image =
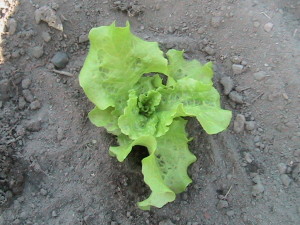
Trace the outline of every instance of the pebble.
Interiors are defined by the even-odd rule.
[[[23,78],[21,85],[23,89],[28,89],[29,88],[31,84],[31,80],[29,78],[25,78],[24,80]]]
[[[254,140],[255,143],[259,142],[261,138],[259,137],[261,136],[256,135],[253,140]]]
[[[160,221],[159,224],[160,225],[176,225],[169,219],[165,219],[167,220]]]
[[[62,128],[58,128],[57,131],[57,140],[60,141],[64,138],[64,132]]]
[[[79,43],[83,43],[88,41],[89,40],[88,35],[89,34],[83,34],[79,36],[78,41]]]
[[[215,16],[211,18],[211,26],[215,28],[218,28],[220,26],[222,19],[222,17],[216,16]]]
[[[260,195],[260,194],[264,192],[264,190],[265,190],[263,185],[259,182],[260,183],[258,183],[254,185],[253,184],[252,191],[253,192],[251,192],[254,197],[256,197]]]
[[[226,212],[226,215],[230,217],[234,216],[235,212],[232,210],[230,210]]]
[[[51,39],[51,37],[49,33],[47,32],[42,32],[41,37],[42,35],[42,37],[45,42],[49,42]]]
[[[234,132],[239,133],[243,132],[244,130],[245,123],[245,119],[244,115],[240,114],[239,113],[236,117],[236,118],[234,122],[234,126],[233,128]]]
[[[12,19],[9,19],[8,24],[8,29],[9,27],[8,31],[9,35],[11,35],[15,34],[17,27],[17,22],[14,18],[10,18]]]
[[[264,79],[267,75],[264,71],[260,71],[253,74],[255,80],[260,81]]]
[[[291,182],[291,178],[286,174],[282,174],[281,173],[280,178],[284,186],[288,187],[289,186]]]
[[[296,157],[300,157],[300,149],[296,149],[298,150],[295,150],[293,155]]]
[[[233,64],[232,66],[233,74],[241,74],[243,71],[244,66],[239,64]]]
[[[200,27],[197,31],[198,34],[203,34],[205,32],[205,28],[204,27]]]
[[[21,224],[21,221],[19,219],[15,219],[12,223],[12,225],[17,225]]]
[[[26,89],[22,91],[24,97],[27,102],[33,102],[34,101],[34,97],[31,92],[30,90]]]
[[[10,91],[11,84],[9,80],[8,79],[4,79],[0,81],[0,100],[8,100],[10,97],[9,93]]]
[[[168,28],[168,32],[172,34],[173,32],[174,34],[174,28],[173,30],[172,26],[169,26]]]
[[[293,169],[291,172],[292,178],[296,181],[294,182],[299,182],[300,180],[300,164],[297,164]],[[290,168],[289,166],[288,168]]]
[[[39,100],[34,100],[36,101],[31,102],[30,107],[31,110],[36,110],[41,108],[41,104]]]
[[[270,32],[273,28],[274,25],[270,22],[269,22],[264,25],[264,29],[266,32]]]
[[[60,69],[66,68],[65,67],[68,63],[69,62],[69,58],[67,54],[64,52],[57,52],[53,57],[51,60],[51,61],[55,66],[56,67]]]
[[[251,131],[255,129],[256,125],[255,121],[246,121],[245,123],[245,127],[247,131]]]
[[[40,188],[40,193],[41,195],[46,196],[48,192],[46,192],[48,191],[42,188],[41,190]]]
[[[242,58],[240,56],[234,55],[236,56],[232,56],[231,59],[230,59],[233,64],[240,64],[242,62]]]
[[[220,81],[221,84],[223,85],[224,89],[223,91],[225,95],[227,95],[232,91],[233,87],[234,86],[233,81],[230,77],[226,76],[224,77],[222,77],[222,79]]]
[[[246,152],[244,155],[244,158],[247,163],[252,163],[254,159],[252,155],[250,153]]]
[[[18,50],[14,50],[16,51],[13,51],[11,55],[13,58],[17,58],[20,57],[20,51]]]
[[[225,200],[219,200],[219,202],[217,204],[217,209],[228,208],[229,206],[228,202]]]
[[[25,219],[29,216],[27,214],[24,210],[20,215],[20,218],[24,220]]]
[[[279,163],[277,166],[278,170],[280,174],[285,174],[287,170],[287,165],[283,163]]]
[[[40,58],[44,53],[43,47],[41,46],[36,46],[32,48],[31,49],[31,55],[36,58]]]
[[[36,23],[39,24],[41,20],[42,21],[46,22],[48,25],[49,26],[61,31],[63,31],[63,26],[60,17],[56,15],[56,12],[48,6],[42,6],[42,7],[36,10],[34,14]]]
[[[23,109],[24,109],[26,105],[26,101],[25,101],[24,97],[19,97],[18,104],[18,108],[22,110]]]
[[[242,104],[243,102],[243,98],[238,92],[234,91],[232,91],[231,93],[230,91],[229,97],[232,101],[237,103]]]
[[[208,45],[202,50],[205,52],[209,55],[214,55],[216,53],[215,49]]]
[[[53,216],[51,217],[57,217],[58,216],[56,212],[57,211],[52,211],[51,215]]]
[[[42,122],[39,120],[31,120],[33,121],[29,121],[26,125],[26,129],[29,131],[34,132],[40,131],[42,127]]]
[[[256,21],[254,21],[253,24],[254,27],[257,28],[260,26],[260,22]]]

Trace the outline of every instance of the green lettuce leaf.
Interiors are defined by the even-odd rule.
[[[172,112],[176,111],[176,115],[172,118],[179,116],[195,116],[205,131],[209,134],[215,134],[220,132],[226,129],[230,122],[232,115],[231,111],[221,109],[220,104],[220,96],[215,88],[211,85],[200,82],[190,78],[183,78],[178,80],[174,88],[160,89],[162,96],[161,104],[157,107],[157,111]]]
[[[120,129],[119,129],[117,121],[119,117],[119,116],[115,108],[111,107],[108,108],[104,110],[99,109],[97,106],[95,108],[89,112],[88,116],[90,120],[95,126],[100,127],[104,127],[108,130],[107,131],[115,135],[120,135],[121,133]]]
[[[169,63],[168,68],[168,75],[170,79],[168,81],[168,85],[173,85],[175,81],[186,77],[188,78],[192,78],[196,80],[206,84],[210,85],[214,84],[212,82],[213,73],[212,64],[213,63],[209,62],[204,65],[200,65],[202,64],[198,61],[196,60],[185,60],[183,56],[184,51],[179,51],[174,49],[170,49],[166,54],[168,58]]]
[[[167,60],[163,57],[163,53],[159,48],[157,42],[151,42],[145,41],[137,37],[130,32],[130,27],[128,22],[126,27],[116,27],[114,23],[109,26],[104,26],[92,29],[89,34],[90,46],[89,52],[79,76],[79,81],[87,96],[99,109],[103,110],[109,107],[114,107],[120,103],[120,96],[128,96],[128,92],[139,80],[143,74],[153,72],[166,73],[167,69]]]
[[[127,103],[127,107],[124,110],[124,114],[119,117],[118,124],[123,134],[127,135],[133,140],[138,138],[142,136],[155,136],[156,132],[156,128],[158,121],[158,117],[155,112],[155,108],[159,103],[161,98],[161,94],[153,89],[145,94],[141,94],[138,98],[135,91],[130,91],[129,98]]]
[[[115,156],[120,162],[124,161],[131,151],[134,146],[138,145],[142,146],[147,147],[148,151],[153,151],[157,148],[157,144],[156,139],[152,136],[147,136],[139,137],[138,139],[134,140],[131,139],[127,136],[123,134],[122,134],[118,136],[118,142],[119,146],[116,146],[110,147],[109,151],[110,155]]]
[[[156,139],[157,141],[157,149],[153,151],[149,151],[150,155],[142,160],[142,170],[145,182],[150,188],[152,192],[146,200],[138,203],[139,207],[145,210],[149,210],[151,206],[154,206],[160,208],[164,205],[174,200],[177,194],[183,192],[192,181],[187,174],[187,170],[190,164],[196,161],[196,157],[188,150],[188,139],[185,130],[186,121],[181,118],[176,118],[170,126],[170,128],[166,134]]]

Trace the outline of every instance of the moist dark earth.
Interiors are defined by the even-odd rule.
[[[126,224],[181,225],[223,224],[234,225],[299,224],[300,218],[300,27],[300,2],[296,0],[193,0],[189,1],[175,0],[108,1],[50,0],[1,0],[0,6],[0,225],[76,224],[87,225],[97,224],[122,225]],[[89,48],[87,34],[91,28],[110,24],[115,21],[118,26],[123,26],[129,20],[133,33],[146,40],[158,42],[165,51],[171,48],[185,51],[185,58],[214,62],[214,83],[221,95],[222,107],[233,111],[233,120],[226,131],[216,135],[207,135],[195,120],[190,119],[187,131],[193,139],[189,148],[199,159],[188,169],[193,182],[175,201],[160,209],[153,208],[149,211],[142,211],[136,207],[136,202],[146,198],[149,193],[140,170],[140,161],[146,149],[136,148],[125,163],[120,163],[108,154],[108,147],[116,144],[116,140],[103,129],[93,126],[86,117],[92,107],[78,83],[78,76]]]

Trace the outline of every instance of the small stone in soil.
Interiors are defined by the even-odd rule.
[[[24,220],[25,219],[28,217],[27,213],[25,211],[20,214],[20,218]]]
[[[83,34],[79,36],[78,41],[79,43],[83,43],[88,41],[89,39],[88,38],[88,34]]]
[[[30,107],[31,110],[36,110],[41,108],[41,104],[39,100],[34,100],[36,101],[31,102]]]
[[[231,93],[230,91],[229,97],[233,102],[241,104],[243,103],[243,98],[238,92],[234,91],[232,91]]]
[[[62,128],[58,128],[57,131],[57,140],[60,141],[64,138],[64,133]]]
[[[34,98],[30,90],[26,89],[22,91],[24,97],[27,102],[30,102],[34,101]]]
[[[17,225],[21,224],[21,221],[19,219],[15,219],[12,223],[12,225]]]
[[[226,76],[224,78],[223,76],[221,80],[220,81],[220,82],[223,86],[224,87],[224,91],[223,91],[225,95],[227,95],[232,91],[234,84],[233,86],[233,81],[230,77]]]
[[[209,55],[214,55],[216,53],[215,49],[214,49],[208,45],[202,50],[205,52]]]
[[[258,184],[253,185],[252,190],[252,195],[255,197],[259,196],[260,194],[264,192],[264,190],[265,190],[263,185],[260,183],[256,183]]]
[[[233,216],[235,215],[233,214],[235,214],[233,210],[230,210],[226,212],[226,215],[230,217]]]
[[[264,71],[260,71],[253,74],[255,80],[260,81],[262,80],[267,76],[265,72]]]
[[[22,84],[21,85],[23,89],[28,89],[29,88],[31,84],[31,80],[28,78],[26,78],[22,80]]]
[[[18,108],[22,110],[23,109],[24,109],[26,105],[26,101],[25,101],[24,97],[19,97],[18,104]]]
[[[242,58],[240,56],[234,55],[236,56],[232,56],[230,59],[233,64],[240,64],[242,62]]]
[[[43,47],[41,46],[36,46],[32,48],[31,51],[31,55],[35,57],[35,58],[39,58],[44,54]]]
[[[300,157],[300,149],[296,149],[298,150],[295,150],[293,155],[296,157]]]
[[[269,22],[264,25],[264,29],[266,32],[270,32],[273,28],[274,25],[270,22]]]
[[[284,186],[288,187],[289,186],[291,182],[291,178],[286,174],[281,174],[280,177],[281,180],[284,185]]]
[[[253,23],[253,25],[256,29],[257,28],[260,26],[260,22],[256,21]]]
[[[283,163],[279,163],[277,166],[278,170],[280,174],[285,174],[287,170],[287,165]]]
[[[222,17],[216,16],[214,17],[212,17],[211,22],[211,26],[215,28],[218,28],[220,26],[222,19]]]
[[[10,93],[9,95],[10,91],[11,84],[10,81],[8,79],[4,79],[0,81],[0,100],[8,100],[10,97]]]
[[[31,120],[33,121],[29,121],[26,126],[26,128],[28,131],[35,132],[40,131],[42,127],[42,122],[39,120]]]
[[[41,195],[46,196],[48,192],[46,192],[48,191],[42,188],[41,190],[40,188],[40,193]]]
[[[299,182],[300,180],[300,164],[298,164],[294,167],[293,168],[291,172],[292,177],[295,182]]]
[[[51,39],[51,37],[49,33],[47,32],[42,32],[42,37],[45,42],[49,42]]]
[[[165,219],[167,220],[160,221],[159,224],[160,225],[176,225],[169,219]]]
[[[217,204],[217,208],[220,209],[224,208],[228,208],[229,205],[227,201],[225,200],[219,200],[219,202]]]
[[[55,66],[56,67],[60,69],[66,68],[64,67],[68,64],[69,60],[68,55],[64,52],[57,52],[53,57],[51,60],[51,61]]]
[[[8,25],[9,30],[8,31],[9,35],[13,35],[16,31],[17,27],[17,22],[14,18],[11,18],[10,20],[9,18]]]
[[[255,121],[246,121],[245,123],[245,127],[247,131],[251,131],[255,129],[256,125]]]
[[[244,158],[247,163],[251,163],[253,160],[253,156],[249,153],[247,152],[244,154]]]
[[[232,66],[233,74],[241,74],[243,71],[243,67],[244,69],[243,65],[237,64],[233,64]]]
[[[52,211],[51,215],[53,216],[51,217],[57,217],[58,216],[56,212],[57,211]]]
[[[239,133],[243,132],[244,130],[245,123],[245,119],[244,115],[240,114],[239,113],[236,117],[236,118],[234,122],[234,126],[233,128],[234,132]]]

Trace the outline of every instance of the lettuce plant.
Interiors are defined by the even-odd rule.
[[[131,33],[129,23],[124,27],[116,27],[114,23],[111,25],[94,28],[89,32],[90,47],[89,52],[79,76],[80,84],[88,98],[95,106],[89,114],[89,118],[94,125],[106,128],[108,132],[117,136],[119,146],[110,147],[109,152],[121,162],[125,160],[135,145],[144,146],[148,149],[149,155],[142,160],[142,171],[145,182],[151,190],[150,196],[137,204],[141,209],[148,210],[153,206],[160,208],[169,202],[174,201],[177,194],[183,192],[188,185],[192,182],[187,173],[188,166],[196,161],[196,157],[189,151],[188,146],[189,139],[185,130],[186,121],[183,117],[196,117],[203,128],[208,134],[215,134],[227,129],[231,119],[231,112],[220,108],[220,97],[212,82],[213,73],[212,63],[200,64],[197,60],[188,61],[183,58],[183,51],[171,49],[166,54],[166,59],[157,42],[144,41]],[[161,74],[167,75],[167,81],[163,82]]]

